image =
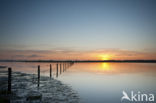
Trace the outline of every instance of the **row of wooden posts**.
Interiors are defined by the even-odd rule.
[[[56,77],[58,77],[59,73],[59,66],[60,68],[60,74],[63,72],[65,72],[67,68],[68,68],[74,64],[73,62],[69,62],[63,63],[65,62],[61,63],[57,63],[56,66]],[[11,83],[12,77],[11,79],[12,75],[11,77],[12,73],[12,68],[8,68],[8,92],[10,95],[11,91]],[[40,84],[40,65],[38,65],[38,72],[37,70],[38,78],[38,88]],[[52,77],[52,73],[53,71],[51,63],[50,66],[50,71],[49,69],[50,73],[50,79]]]

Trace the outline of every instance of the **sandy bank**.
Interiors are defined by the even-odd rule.
[[[1,93],[1,98],[6,97],[6,96],[10,99],[11,103],[79,103],[79,98],[78,94],[74,91],[73,91],[71,87],[62,83],[59,81],[52,78],[46,77],[41,77],[40,80],[40,85],[38,88],[37,83],[37,77],[36,75],[28,74],[17,72],[13,72],[12,75],[13,79],[12,80],[12,93],[10,96],[5,94],[6,93]],[[0,90],[3,91],[4,91],[4,88],[7,89],[7,83],[2,83],[4,84],[0,86]],[[0,80],[6,80],[5,77],[0,77],[0,78],[4,78]]]

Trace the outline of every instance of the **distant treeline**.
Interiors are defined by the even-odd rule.
[[[128,63],[126,62],[131,63],[156,63],[156,60],[0,60],[0,62],[76,62],[74,63],[79,62],[118,62],[121,63],[119,62],[124,63]]]

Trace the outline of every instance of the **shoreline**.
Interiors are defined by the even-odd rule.
[[[40,85],[38,88],[37,83],[37,75],[29,74],[18,72],[12,72],[12,94],[10,95],[9,96],[5,90],[8,90],[7,89],[7,83],[4,83],[4,84],[0,86],[0,88],[1,94],[0,92],[1,98],[5,97],[3,98],[10,100],[11,103],[48,103],[79,103],[79,98],[78,93],[75,92],[71,87],[67,85],[62,83],[62,82],[55,79],[43,76],[41,76],[40,81]],[[7,79],[6,77],[5,79]],[[2,82],[0,83],[2,84]],[[5,86],[5,89],[4,88]]]

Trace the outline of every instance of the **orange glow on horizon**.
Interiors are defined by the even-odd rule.
[[[7,51],[1,51],[0,55],[1,59],[8,60],[6,59],[10,60],[14,59],[15,60],[156,60],[156,54],[155,52],[151,53],[147,52],[141,52],[121,50],[112,50],[94,51],[67,51],[49,50],[37,51],[39,50],[34,51],[30,50],[16,51],[9,51],[5,50]]]

